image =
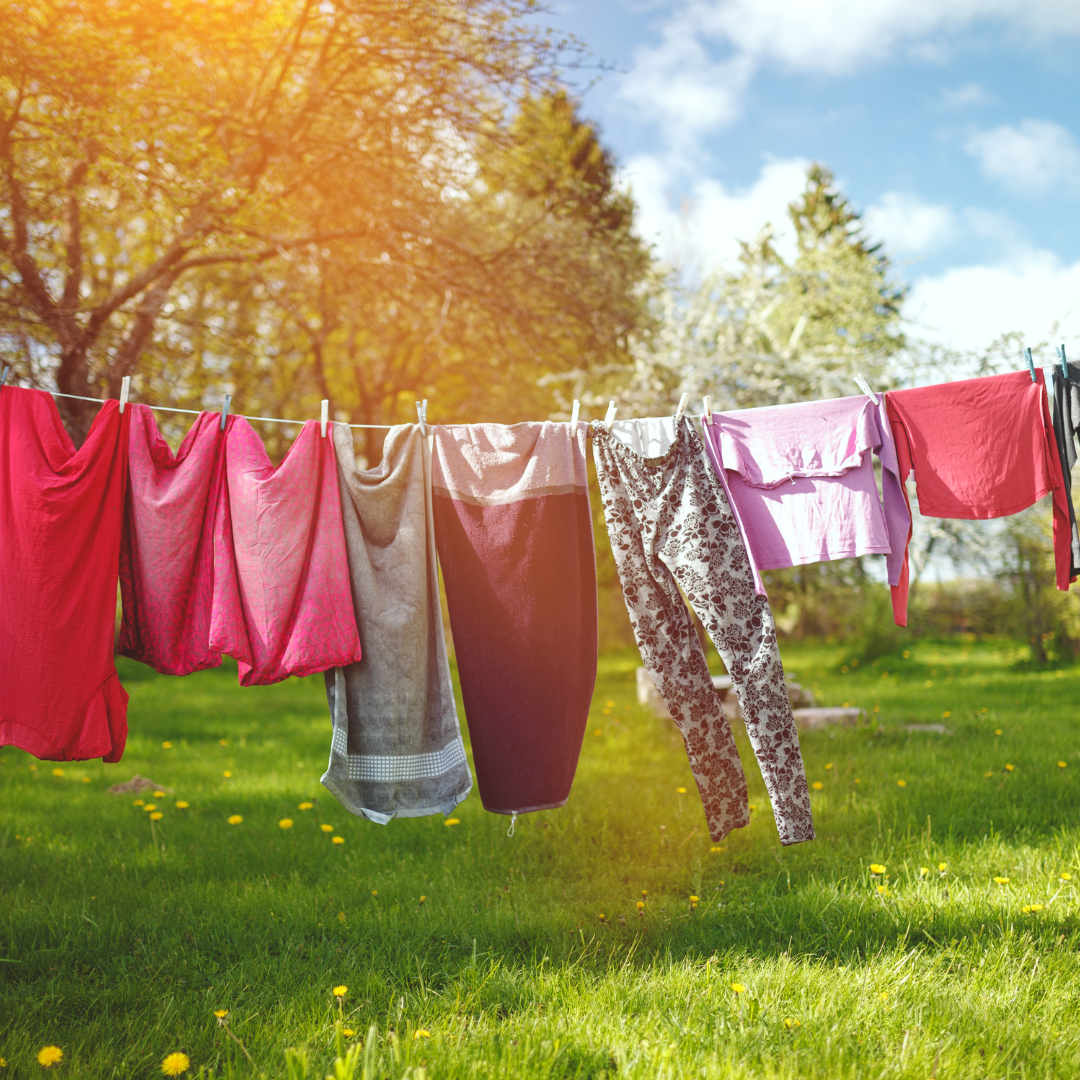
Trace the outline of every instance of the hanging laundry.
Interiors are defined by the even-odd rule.
[[[346,425],[335,425],[334,433],[353,606],[363,649],[361,661],[326,672],[326,687],[333,723],[330,763],[321,783],[352,813],[385,824],[393,818],[448,813],[471,792],[472,782],[459,727],[442,621],[430,481],[430,450],[416,425],[393,427],[386,437],[381,465],[368,471],[357,468],[352,433]]]
[[[129,413],[120,414],[117,401],[105,401],[78,451],[64,428],[52,396],[39,390],[5,386],[0,392],[0,745],[13,745],[45,760],[121,759],[127,735],[127,695],[118,678],[113,656],[117,580],[125,488]]]
[[[573,436],[568,425],[545,422],[505,426],[490,424],[434,427],[433,492],[437,541],[479,791],[486,810],[514,814],[562,806],[568,798],[584,734],[596,676],[598,627],[595,558],[588,496],[583,424]]]
[[[129,480],[120,566],[123,615],[118,651],[165,674],[182,675],[221,664],[221,653],[209,645],[214,595],[214,523],[224,484],[225,438],[218,413],[205,412],[198,415],[175,455],[158,430],[151,408],[130,403],[131,427],[129,450]],[[236,418],[229,416],[226,422],[226,431]]]
[[[743,532],[758,592],[765,593],[759,571],[870,554],[885,554],[889,585],[899,584],[911,523],[883,393],[873,401],[863,396],[713,414],[713,424],[703,423],[707,451]],[[882,464],[882,499],[879,495],[872,458],[875,452]],[[904,626],[906,614],[896,613],[897,622]]]
[[[1070,525],[1070,580],[1075,580],[1080,573],[1080,541],[1072,492],[1071,470],[1077,460],[1076,437],[1080,427],[1080,367],[1068,363],[1068,379],[1057,364],[1052,370],[1053,393],[1050,400],[1053,428],[1058,449]]]
[[[281,464],[274,468],[258,435],[244,418],[237,416],[225,435],[225,478],[214,523],[214,598],[209,647],[237,658],[241,685],[266,685],[288,677],[319,673],[361,660],[361,649],[352,605],[332,431],[322,438],[318,421],[306,422]]]
[[[1068,589],[1071,542],[1067,504],[1059,454],[1055,442],[1041,369],[1034,380],[1027,371],[1010,373],[886,393],[887,409],[894,435],[901,476],[914,472],[920,513],[934,518],[987,519],[1017,514],[1048,494],[1053,494],[1054,549],[1058,589]],[[894,610],[906,612],[909,579],[906,553],[900,581],[893,589]]]
[[[610,434],[603,425],[594,425],[593,446],[607,527],[630,618],[644,664],[682,734],[714,842],[749,822],[746,782],[738,752],[679,586],[709,633],[738,691],[747,730],[770,798],[782,844],[793,844],[815,838],[808,788],[768,599],[756,592],[750,563],[737,523],[721,484],[705,459],[701,444],[687,419],[659,418],[615,423]],[[645,457],[633,448],[649,447]]]

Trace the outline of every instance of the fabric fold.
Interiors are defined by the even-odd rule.
[[[120,545],[125,493],[130,412],[121,415],[116,401],[104,401],[81,447],[76,451],[50,393],[19,387],[0,388],[0,745],[14,745],[44,760],[120,760],[126,743],[128,697],[116,673],[113,650]]]
[[[386,437],[381,465],[368,471],[357,468],[351,429],[335,424],[334,436],[353,609],[363,651],[361,661],[326,672],[326,690],[334,726],[329,764],[321,783],[352,813],[383,824],[394,818],[448,813],[471,792],[472,782],[458,722],[442,621],[430,480],[430,450],[416,425],[393,427]]]
[[[434,427],[433,489],[436,536],[478,786],[486,810],[514,815],[563,805],[568,798],[588,718],[597,666],[597,603],[595,557],[588,495],[583,423],[574,436],[568,425],[545,422],[506,426],[490,424]]]
[[[1077,460],[1076,437],[1080,427],[1080,367],[1069,362],[1066,375],[1057,365],[1052,370],[1052,380],[1053,392],[1050,400],[1053,430],[1058,449],[1070,526],[1070,582],[1080,574],[1080,540],[1072,492],[1072,482],[1071,471]]]

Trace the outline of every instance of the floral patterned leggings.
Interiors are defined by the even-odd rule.
[[[765,782],[783,845],[815,838],[807,784],[768,599],[756,594],[746,549],[726,496],[706,460],[701,443],[689,420],[681,418],[669,448],[659,457],[641,457],[598,423],[593,425],[593,447],[608,533],[642,660],[683,736],[713,841],[749,822],[746,780],[732,734],[711,680],[706,659],[680,591],[680,586],[722,657],[739,695],[747,731]],[[638,445],[655,445],[655,438],[638,438]],[[665,424],[660,420],[630,422],[636,425]]]

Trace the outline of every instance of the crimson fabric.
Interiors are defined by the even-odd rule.
[[[280,466],[274,467],[259,436],[244,418],[236,417],[225,438],[225,477],[214,522],[214,597],[209,647],[237,658],[241,685],[266,685],[289,677],[315,674],[361,660],[361,648],[353,607],[345,543],[334,441],[331,430],[322,438],[318,422],[307,421]]]
[[[126,475],[127,440],[130,412],[121,417],[117,401],[107,401],[95,418],[83,446],[76,450],[49,393],[7,386],[0,390],[0,745],[14,745],[46,760],[121,759],[127,737],[127,695],[118,678],[113,657],[116,594]]]
[[[490,424],[435,428],[433,475],[435,530],[479,791],[486,810],[507,815],[562,806],[568,798],[588,718],[597,666],[597,613],[595,559],[584,450],[585,424],[573,436],[567,424],[533,423],[506,427]]]
[[[934,518],[985,519],[1017,514],[1048,494],[1053,494],[1054,551],[1058,589],[1068,589],[1071,551],[1069,515],[1060,460],[1050,416],[1042,370],[1036,370],[1036,381],[1025,371],[886,393],[888,416],[894,435],[901,478],[914,471],[920,513]],[[906,553],[900,583],[892,587],[894,612],[899,625],[906,625],[909,568]]]
[[[218,413],[204,412],[198,416],[175,454],[160,434],[150,407],[130,404],[129,479],[120,565],[123,616],[118,651],[165,674],[182,675],[221,664],[221,653],[209,645],[214,585],[213,525],[223,486],[225,437]],[[236,418],[227,417],[226,431]]]

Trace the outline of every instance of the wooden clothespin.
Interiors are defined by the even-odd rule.
[[[122,415],[125,411],[126,406],[128,402],[129,396],[131,378],[125,375],[122,379],[121,388],[119,398],[119,413]]]
[[[610,432],[612,428],[617,410],[614,401],[610,401],[604,422],[606,430]]]
[[[426,415],[427,399],[422,399],[424,400],[415,402],[421,435],[427,437]]]
[[[682,393],[675,415],[675,423],[678,424],[682,417],[689,399],[689,393]]]
[[[704,415],[705,421],[709,426],[713,426],[713,415],[711,407],[711,397],[706,395],[703,399]]]
[[[570,423],[571,436],[576,436],[580,409],[580,401],[574,398]]]
[[[231,402],[231,394],[225,394],[221,413],[219,430],[224,431],[226,426],[226,422]]]
[[[876,396],[868,383],[861,373],[855,373],[854,380],[859,388],[876,404],[878,403]]]
[[[1061,364],[1063,378],[1067,381],[1069,377],[1068,365],[1067,363],[1065,346],[1064,343],[1055,348]],[[0,381],[0,385],[2,385],[2,381]]]
[[[328,418],[329,400],[324,398],[321,402],[321,410],[320,421],[321,437],[325,439],[327,431]]]
[[[1037,382],[1035,367],[1033,362],[1032,353],[1030,348],[1025,348],[1022,352],[1031,376],[1032,382]]]

